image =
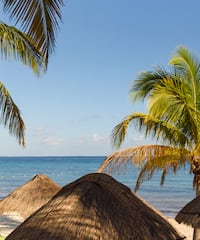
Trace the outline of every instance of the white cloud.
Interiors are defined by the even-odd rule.
[[[132,138],[133,141],[138,142],[144,141],[145,139],[144,135],[139,135],[137,136]]]
[[[92,136],[93,143],[94,142],[99,142],[104,140],[104,137],[98,134],[99,133],[94,133]]]
[[[37,129],[33,130],[32,136],[40,136],[45,134],[45,129],[43,128],[35,128]]]
[[[51,136],[49,136],[45,138],[42,140],[43,143],[47,145],[54,146],[63,145],[64,141],[62,138],[58,138]]]
[[[123,144],[124,144],[124,148],[129,148],[129,147],[145,145],[155,143],[157,142],[155,140],[150,138],[151,137],[146,137],[145,135],[141,134],[140,135],[130,136],[128,136],[126,140]]]

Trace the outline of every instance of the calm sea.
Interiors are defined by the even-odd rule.
[[[1,199],[20,186],[25,183],[37,174],[42,173],[46,174],[49,177],[62,186],[64,186],[71,182],[88,173],[95,172],[106,157],[0,157],[0,197]],[[164,187],[160,187],[160,173],[156,173],[154,177],[151,180],[143,182],[137,194],[149,203],[161,211],[167,216],[174,217],[179,210],[188,202],[194,198],[195,194],[192,186],[193,176],[189,174],[189,166],[181,170],[175,175],[173,174],[167,175]],[[124,184],[133,189],[138,171],[132,167],[128,167],[129,171],[124,175],[113,175],[114,178]]]

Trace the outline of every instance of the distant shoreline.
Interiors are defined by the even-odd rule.
[[[90,156],[84,155],[76,155],[78,156],[74,155],[49,155],[50,156],[46,155],[32,155],[34,156],[29,155],[27,156],[0,156],[0,158],[35,158],[42,157],[46,158],[44,157],[61,158],[66,158],[64,157],[71,158],[91,158],[95,157],[100,158],[105,158],[108,156],[101,155],[103,156],[99,155],[88,155]]]

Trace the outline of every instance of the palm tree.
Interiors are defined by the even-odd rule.
[[[63,5],[63,0],[57,0],[51,1],[43,0],[3,0],[3,10],[9,15],[11,20],[15,20],[15,24],[20,26],[23,30],[22,32],[14,26],[10,26],[0,21],[0,46],[1,56],[5,59],[11,59],[18,60],[32,69],[34,73],[38,75],[47,70],[49,56],[55,48],[56,32],[59,26],[59,20],[61,20],[61,8]],[[8,91],[1,81],[0,83],[0,98],[1,122],[4,126],[8,126],[10,134],[13,134],[18,140],[19,144],[24,146],[25,142],[24,138],[25,126],[18,108],[12,99]]]
[[[163,143],[158,144],[135,147],[115,152],[106,158],[98,170],[98,172],[106,171],[111,173],[120,169],[121,166],[131,162],[132,164],[140,167],[140,171],[136,182],[135,191],[139,188],[142,181],[151,178],[156,170],[162,170],[161,181],[163,185],[166,176],[171,170],[175,172],[187,163],[191,165],[191,171],[194,175],[194,179],[193,183],[196,188],[196,195],[200,195],[200,103],[200,59],[193,54],[187,49],[183,47],[179,47],[174,55],[169,62],[171,69],[168,71],[160,67],[155,68],[154,71],[141,72],[133,83],[130,92],[131,97],[133,101],[140,100],[147,100],[148,104],[147,114],[135,112],[127,116],[113,129],[112,136],[112,142],[114,146],[119,148],[124,140],[129,126],[134,123],[140,130],[144,130],[146,136],[153,136],[158,141]],[[197,234],[197,228],[194,233],[196,240]]]

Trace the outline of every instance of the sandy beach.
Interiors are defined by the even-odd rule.
[[[0,236],[7,236],[18,226],[24,221],[24,219],[18,215],[14,214],[9,214],[7,215],[0,215]]]
[[[176,220],[172,218],[168,218],[168,220],[175,229],[186,237],[186,239],[184,240],[192,240],[193,236],[193,229],[191,227],[184,224],[179,224]]]
[[[0,218],[0,236],[8,236],[24,219],[21,217],[17,215],[1,215]],[[168,220],[175,229],[186,237],[186,240],[192,240],[193,233],[193,229],[190,227],[183,224],[180,224],[175,221],[175,219],[171,218],[167,218]]]

